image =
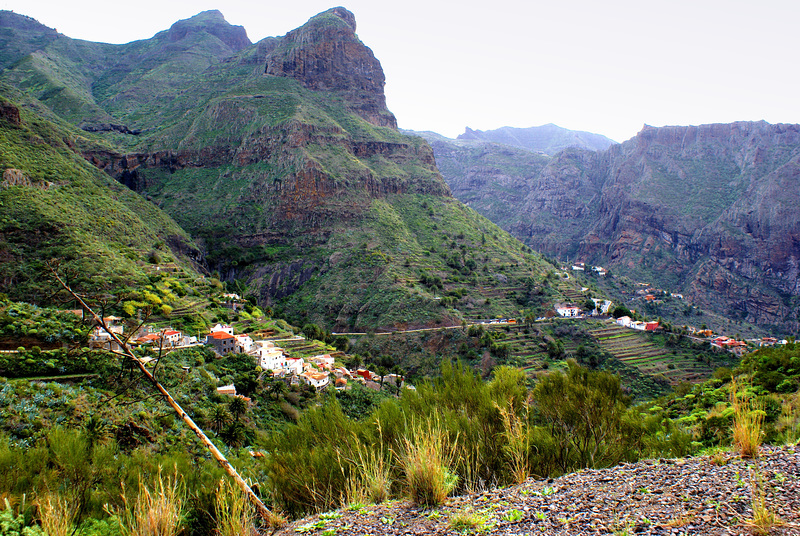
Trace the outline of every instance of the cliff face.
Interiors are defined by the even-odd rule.
[[[348,104],[348,108],[374,125],[397,128],[396,119],[386,107],[384,91],[385,78],[380,62],[375,58],[371,50],[356,37],[356,23],[354,15],[342,7],[336,7],[314,17],[304,26],[288,33],[267,56],[265,73],[269,75],[290,77],[296,79],[305,87],[312,90],[337,92],[343,95]]]
[[[646,128],[635,138],[610,150],[597,220],[580,249],[580,254],[608,259],[616,264],[633,270],[639,262],[648,262],[653,270],[666,270],[677,275],[695,302],[762,325],[785,325],[791,332],[798,328],[793,296],[799,296],[797,263],[800,256],[800,205],[798,199],[800,144],[800,125],[772,125],[760,122],[690,127]]]
[[[800,258],[800,204],[798,199],[800,182],[800,126],[749,122],[727,124],[655,128],[646,126],[635,138],[598,153],[573,148],[554,155],[544,166],[519,157],[494,168],[490,165],[506,148],[484,145],[484,154],[473,160],[458,155],[457,164],[441,167],[456,196],[468,203],[491,191],[497,205],[504,206],[501,219],[487,207],[472,205],[537,250],[562,258],[589,261],[684,292],[697,305],[740,319],[793,332],[798,328],[797,305],[800,301],[798,262]],[[453,155],[453,143],[434,143],[438,161]]]

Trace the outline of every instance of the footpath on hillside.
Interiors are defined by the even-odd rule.
[[[780,518],[781,523],[771,527],[768,533],[776,535],[800,535],[800,446],[763,447],[760,460],[744,460],[729,453],[724,455],[641,461],[606,469],[585,470],[546,480],[531,479],[520,485],[451,498],[441,507],[423,508],[404,502],[394,501],[375,506],[360,505],[299,520],[277,531],[278,535],[316,534],[401,536],[431,534],[553,535],[634,534],[665,535],[740,535],[756,533],[748,522],[753,519],[753,497],[763,497],[765,505]]]

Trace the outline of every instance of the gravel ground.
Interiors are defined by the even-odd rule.
[[[599,470],[585,470],[549,480],[528,480],[522,485],[451,498],[443,507],[423,508],[399,501],[326,513],[294,522],[275,532],[281,535],[372,535],[473,534],[526,535],[530,534],[569,535],[598,534],[707,535],[756,534],[748,522],[753,516],[751,488],[755,467],[761,475],[766,506],[780,518],[782,524],[771,529],[768,534],[800,535],[800,447],[763,447],[761,457],[757,462],[727,455],[725,459],[702,457],[651,460]]]

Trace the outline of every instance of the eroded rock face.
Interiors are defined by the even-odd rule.
[[[16,126],[21,126],[21,121],[20,112],[18,108],[12,104],[6,102],[4,103],[0,103],[0,119],[4,120]]]
[[[267,55],[265,73],[270,75],[292,77],[311,90],[335,91],[343,93],[350,109],[374,125],[397,128],[396,119],[386,107],[384,91],[385,79],[381,65],[370,50],[355,35],[356,25],[354,14],[338,6],[309,19],[307,24],[285,35],[278,46]]]

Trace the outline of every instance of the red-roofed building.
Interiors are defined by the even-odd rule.
[[[167,329],[162,332],[164,338],[165,344],[171,346],[175,346],[179,345],[182,338],[182,332],[170,329]]]
[[[235,344],[236,340],[234,336],[224,331],[215,331],[206,336],[206,345],[213,346],[216,353],[222,355],[235,351]]]

